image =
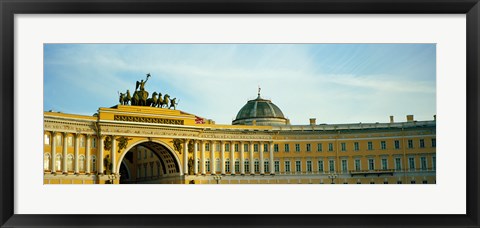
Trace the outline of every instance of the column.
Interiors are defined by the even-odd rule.
[[[67,141],[68,135],[67,133],[63,133],[63,156],[62,154],[63,158],[62,157],[63,161],[62,168],[63,173],[68,173],[67,160]]]
[[[197,154],[198,148],[197,144],[198,145],[196,141],[193,141],[194,145],[193,158],[194,174],[197,175],[198,173],[198,158]]]
[[[79,146],[80,134],[75,134],[75,138],[74,153],[74,170],[75,174],[78,174],[79,172]]]
[[[214,146],[215,142],[213,141],[211,141],[210,150],[211,150],[211,154],[210,159],[211,159],[210,163],[211,169],[211,174],[214,175],[216,174],[216,167],[215,152],[214,153],[215,144]]]
[[[103,163],[104,155],[104,140],[102,136],[99,136],[98,139],[98,156],[97,160],[98,168],[98,173],[103,175],[104,167]]]
[[[265,171],[264,173],[264,158],[263,153],[265,152],[264,149],[264,143],[260,142],[259,145],[260,161],[260,174],[263,175],[264,175]]]
[[[51,154],[52,155],[51,160],[51,171],[52,173],[56,173],[56,141],[56,132],[52,131],[51,133],[52,137]]]
[[[240,160],[240,171],[241,175],[244,175],[245,174],[244,161],[245,163],[244,154],[244,144],[243,142],[239,142]]]
[[[233,140],[230,144],[230,154],[231,152],[230,158],[231,162],[230,165],[231,175],[235,175],[235,163],[234,148],[234,144]]]
[[[183,153],[184,169],[183,167],[184,173],[184,175],[188,175],[188,141],[189,140],[185,139],[183,145],[183,149],[184,149]]]
[[[220,163],[221,167],[221,174],[224,175],[225,175],[225,142],[223,141],[221,141],[221,159]]]
[[[205,175],[206,174],[205,159],[205,142],[203,141],[201,141],[201,171],[202,175]]]
[[[90,154],[91,140],[90,142],[91,138],[90,140],[91,135],[86,135],[86,147],[85,151],[86,155],[86,174],[89,174],[91,170],[90,163],[91,156]]]
[[[254,165],[254,158],[253,154],[254,148],[254,142],[250,142],[250,165],[249,163],[250,167],[250,174],[253,175],[255,174]]]
[[[112,135],[111,138],[112,143],[111,152],[111,163],[112,161],[111,169],[111,173],[114,174],[116,173],[116,152],[117,154],[116,149],[116,140],[114,135]]]
[[[274,165],[274,143],[272,142],[270,142],[269,159],[270,161],[269,166],[270,164],[270,175],[274,175],[275,174]]]

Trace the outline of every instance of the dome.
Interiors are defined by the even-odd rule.
[[[277,106],[269,100],[260,98],[260,92],[255,100],[250,100],[241,108],[232,124],[235,125],[283,125],[287,124],[287,120],[278,106]]]

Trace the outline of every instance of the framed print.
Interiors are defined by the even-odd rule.
[[[479,1],[400,1],[394,2],[348,1],[335,3],[320,0],[295,2],[255,1],[242,2],[200,1],[153,1],[137,3],[126,1],[71,2],[67,1],[1,2],[2,146],[2,227],[93,226],[188,226],[290,226],[387,226],[429,226],[478,227],[478,143]]]

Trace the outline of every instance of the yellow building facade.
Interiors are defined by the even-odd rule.
[[[174,184],[432,184],[436,183],[436,120],[426,121],[415,121],[413,116],[407,116],[406,121],[396,123],[392,117],[389,123],[327,124],[317,124],[314,118],[305,125],[291,125],[278,108],[270,101],[261,99],[260,94],[257,99],[247,102],[231,125],[221,125],[209,120],[178,110],[154,107],[119,105],[109,108],[100,108],[95,116],[86,116],[53,112],[44,112],[44,184],[144,184],[151,183]]]

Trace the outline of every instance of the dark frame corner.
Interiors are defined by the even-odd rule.
[[[1,71],[0,82],[1,87],[0,112],[0,164],[0,226],[5,227],[52,227],[83,226],[138,227],[142,226],[157,227],[181,226],[188,227],[202,226],[207,227],[215,226],[219,227],[228,226],[246,227],[283,226],[289,227],[312,226],[368,227],[372,226],[385,227],[480,227],[479,196],[479,133],[479,100],[480,94],[478,77],[480,76],[480,7],[479,0],[398,0],[394,1],[382,0],[340,0],[336,1],[324,0],[285,0],[281,1],[271,0],[196,0],[152,0],[135,2],[135,0],[109,0],[87,1],[63,0],[0,0],[1,21],[0,38],[0,67]],[[13,176],[14,128],[14,14],[80,14],[103,13],[111,14],[128,13],[281,13],[380,13],[431,14],[435,13],[450,14],[466,14],[467,22],[467,94],[467,215],[461,215],[24,215],[14,214],[14,180]]]

